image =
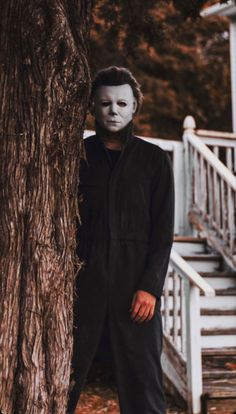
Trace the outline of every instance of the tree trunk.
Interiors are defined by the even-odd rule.
[[[75,276],[75,237],[77,210],[78,165],[80,149],[79,141],[82,136],[87,106],[90,82],[86,48],[90,11],[90,0],[5,0],[2,4],[0,23],[0,48],[1,52],[0,97],[1,122],[0,131],[0,200],[1,206],[0,227],[0,411],[7,414],[64,414],[69,384],[72,345],[72,323],[73,287]]]

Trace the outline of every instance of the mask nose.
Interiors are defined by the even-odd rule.
[[[110,109],[110,114],[114,115],[117,114],[117,105],[115,104],[111,104]]]

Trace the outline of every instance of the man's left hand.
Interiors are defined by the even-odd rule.
[[[154,311],[156,303],[156,297],[151,294],[147,292],[142,290],[139,290],[134,293],[130,311],[131,313],[131,318],[134,322],[141,323],[145,321],[150,321],[154,315]]]

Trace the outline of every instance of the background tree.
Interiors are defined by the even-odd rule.
[[[79,141],[82,135],[89,90],[89,72],[86,47],[90,9],[90,0],[11,1],[7,0],[2,4],[1,17],[1,63],[0,88],[1,100],[0,175],[0,267],[1,271],[0,320],[0,408],[3,413],[27,413],[62,414],[65,410],[69,380],[72,343],[72,307],[73,293],[76,203],[78,175]]]
[[[145,97],[142,111],[136,122],[136,130],[140,133],[146,135],[181,139],[183,118],[189,113],[196,117],[198,126],[210,129],[231,130],[230,68],[229,59],[228,24],[227,18],[198,18],[200,5],[213,3],[204,1],[174,1],[175,7],[172,2],[163,0],[158,2],[150,0],[146,2],[119,0],[115,5],[108,0],[97,0],[93,13],[93,20],[90,45],[91,65],[92,73],[103,67],[112,64],[127,66],[132,70],[140,81]],[[93,122],[90,118],[87,123],[88,128],[92,128]]]

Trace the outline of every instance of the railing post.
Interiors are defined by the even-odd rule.
[[[187,327],[189,334],[187,341],[187,376],[188,398],[188,406],[191,407],[191,414],[200,414],[201,412],[202,379],[202,369],[201,346],[201,338],[200,315],[200,291],[198,287],[194,286],[189,283],[188,286],[188,291],[186,303],[186,307]]]
[[[183,144],[178,142],[178,145],[176,144],[173,149],[173,168],[175,184],[175,196],[176,200],[175,207],[175,226],[174,233],[180,235],[185,235],[185,227],[186,227],[185,223],[186,219],[185,214],[185,184],[186,186],[185,177],[184,157]]]
[[[194,231],[192,227],[189,222],[188,215],[192,205],[192,194],[193,188],[192,181],[193,177],[192,173],[193,171],[192,158],[189,153],[190,149],[187,138],[189,134],[193,134],[196,127],[195,119],[189,115],[185,117],[183,125],[183,135],[184,159],[185,193],[185,198],[184,196],[185,202],[184,209],[185,225],[185,229],[184,233],[187,235],[193,235]]]

